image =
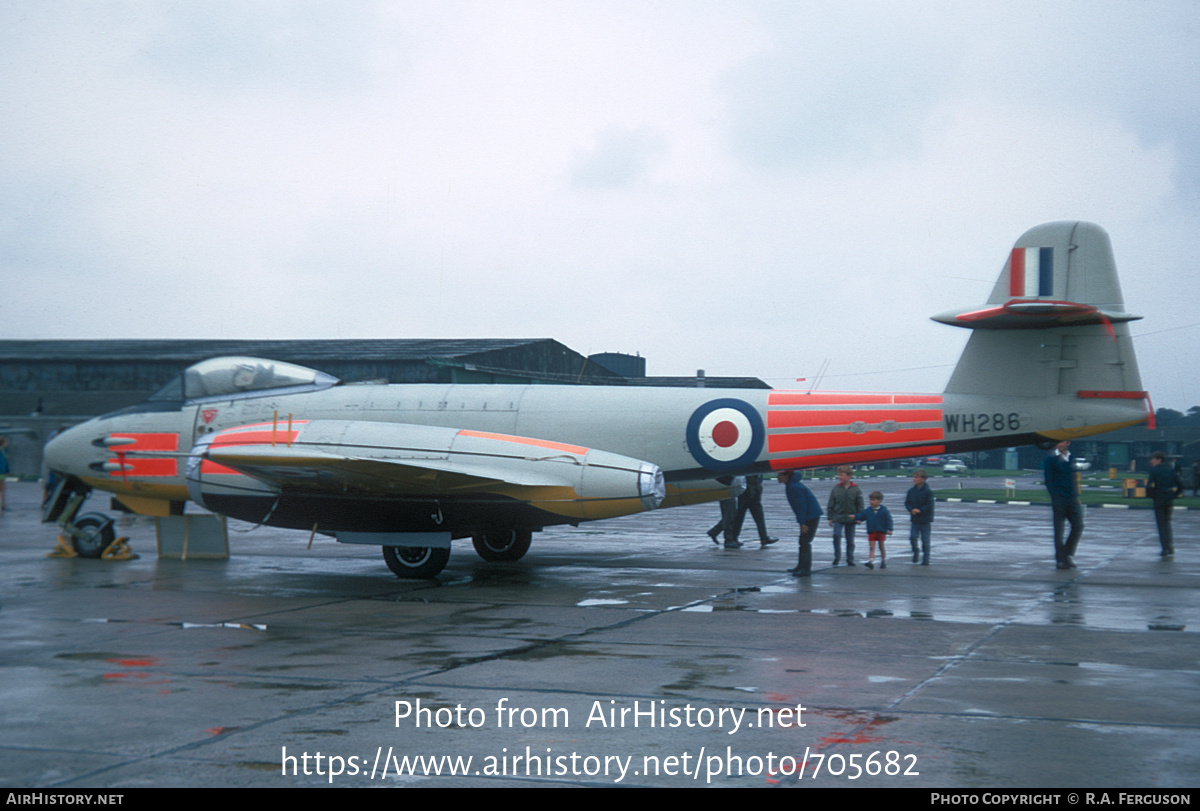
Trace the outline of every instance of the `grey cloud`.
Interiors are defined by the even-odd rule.
[[[302,87],[307,90],[332,91],[350,86],[367,69],[377,25],[371,4],[331,4],[314,0],[268,3],[248,3],[235,0],[215,0],[204,3],[185,2],[160,5],[141,58],[155,70],[165,75],[226,87],[266,84]]]
[[[1176,183],[1195,194],[1200,189],[1200,85],[1194,80],[1200,65],[1195,33],[1200,29],[1200,7],[1193,3],[1132,4],[1119,2],[1068,3],[1016,2],[994,5],[913,1],[909,3],[835,3],[767,4],[759,9],[773,36],[768,46],[726,73],[724,82],[729,150],[745,165],[762,169],[828,168],[831,163],[912,155],[921,150],[939,112],[964,101],[989,103],[1052,121],[1057,117],[1100,122],[1115,121],[1149,145],[1170,145],[1179,161]]]
[[[948,85],[961,55],[954,39],[929,38],[918,6],[896,6],[848,13],[835,7],[804,4],[787,14],[774,16],[774,46],[740,64],[725,77],[730,145],[735,155],[747,165],[768,169],[815,165],[848,157],[879,158],[917,147],[922,123]]]
[[[610,128],[597,134],[594,148],[577,156],[571,171],[572,182],[576,187],[591,188],[609,188],[626,187],[646,179],[651,168],[667,155],[667,140],[656,130],[648,125],[635,129]]]

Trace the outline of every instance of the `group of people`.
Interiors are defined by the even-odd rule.
[[[880,569],[887,568],[886,540],[894,531],[894,522],[880,491],[871,492],[865,505],[862,489],[852,481],[852,467],[844,465],[837,467],[837,482],[830,493],[825,510],[794,470],[780,471],[778,479],[785,487],[786,496],[800,526],[798,563],[788,573],[800,578],[812,575],[812,543],[824,515],[833,531],[833,566],[841,565],[844,538],[846,566],[855,566],[855,534],[859,524],[865,524],[869,545],[868,569],[874,569],[877,549]],[[1060,441],[1043,462],[1044,481],[1051,500],[1056,568],[1075,569],[1074,556],[1084,528],[1084,514],[1069,441]],[[721,501],[722,519],[707,533],[717,545],[723,532],[725,548],[742,548],[738,538],[747,511],[755,519],[762,548],[778,541],[767,534],[761,503],[762,491],[761,475],[747,476],[745,491],[736,499]],[[1171,520],[1174,499],[1183,494],[1183,482],[1160,451],[1151,456],[1151,469],[1147,485],[1148,495],[1152,498],[1163,558],[1175,555]],[[906,494],[904,508],[910,519],[910,544],[913,564],[929,565],[935,499],[925,470],[919,469],[913,472],[913,485]]]
[[[864,566],[873,570],[877,548],[881,569],[886,568],[885,539],[895,531],[891,512],[883,504],[883,493],[876,491],[868,495],[869,505],[865,505],[861,488],[851,480],[852,468],[844,464],[837,469],[837,483],[830,494],[826,509],[822,509],[816,498],[794,471],[783,471],[778,475],[800,527],[798,564],[788,572],[800,578],[812,575],[812,543],[821,519],[826,513],[833,531],[834,565],[840,565],[844,537],[847,566],[855,566],[855,535],[858,524],[866,524],[869,544],[869,558]],[[748,511],[756,522],[761,548],[779,540],[768,535],[761,503],[763,489],[761,475],[747,475],[745,490],[736,498],[721,501],[722,518],[708,532],[711,541],[730,550],[745,546],[738,538]],[[931,529],[934,516],[934,497],[924,470],[916,470],[913,476],[913,486],[906,495],[905,508],[911,519],[910,541],[913,563],[929,565]]]
[[[785,485],[785,493],[800,525],[799,554],[797,565],[787,571],[795,577],[809,577],[812,569],[812,542],[822,517],[826,515],[833,532],[834,567],[841,563],[843,537],[845,541],[846,566],[855,566],[855,535],[858,524],[865,524],[869,543],[869,558],[864,566],[873,570],[877,548],[879,553],[880,569],[886,568],[886,538],[894,532],[894,522],[890,512],[883,504],[883,494],[877,490],[868,496],[869,505],[865,505],[861,488],[852,481],[852,469],[848,464],[837,467],[837,484],[833,487],[824,512],[816,498],[794,471],[782,471],[778,480]],[[905,508],[911,519],[910,538],[912,562],[929,565],[931,530],[934,514],[934,498],[924,470],[920,469],[913,473],[913,486],[906,495]]]

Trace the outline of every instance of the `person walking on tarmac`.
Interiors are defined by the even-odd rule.
[[[910,532],[910,541],[913,564],[929,565],[931,546],[931,531],[934,518],[935,500],[932,490],[927,483],[927,472],[923,469],[916,469],[913,474],[913,487],[908,490],[905,501],[905,510],[909,512],[911,521]]]
[[[757,529],[761,548],[777,542],[778,538],[770,537],[767,531],[762,503],[763,488],[761,475],[757,474],[746,475],[746,488],[737,500],[737,509],[734,519],[734,534],[740,541],[740,534],[747,511],[751,514]]]
[[[1070,440],[1057,442],[1054,451],[1043,460],[1044,482],[1050,496],[1052,509],[1056,563],[1057,568],[1063,570],[1076,568],[1073,558],[1084,527],[1084,515],[1074,468],[1069,450]],[[1063,537],[1066,522],[1070,524],[1070,532],[1065,541]]]

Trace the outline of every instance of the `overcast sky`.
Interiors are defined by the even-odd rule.
[[[614,351],[644,354],[650,374],[756,375],[781,388],[814,378],[828,359],[822,390],[941,391],[968,333],[927,320],[932,313],[984,303],[1012,244],[1029,227],[1049,220],[1082,219],[1100,223],[1112,237],[1128,310],[1147,317],[1133,326],[1143,377],[1157,407],[1200,405],[1200,296],[1194,283],[1200,251],[1200,3],[1193,0],[1134,2],[693,2],[85,2],[13,0],[0,5],[0,268],[3,284],[2,338],[284,338],[551,337],[583,353]]]

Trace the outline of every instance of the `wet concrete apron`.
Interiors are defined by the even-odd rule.
[[[1091,509],[1074,572],[1054,569],[1047,507],[938,503],[931,567],[912,565],[900,506],[908,480],[875,480],[899,521],[885,569],[865,570],[866,534],[860,533],[856,568],[834,567],[827,526],[814,545],[817,570],[810,580],[793,580],[797,530],[778,485],[767,485],[767,523],[782,542],[760,550],[748,520],[741,551],[717,548],[703,534],[717,517],[714,504],[542,532],[520,563],[487,564],[462,543],[437,582],[400,582],[388,572],[377,549],[343,546],[302,533],[264,529],[231,533],[229,561],[156,560],[152,524],[141,518],[122,527],[141,559],[125,563],[47,559],[55,528],[37,524],[35,485],[9,485],[11,510],[0,518],[0,696],[0,785],[52,787],[384,785],[623,785],[1009,787],[1189,786],[1200,770],[1200,569],[1194,544],[1200,517],[1176,516],[1177,558],[1161,561],[1151,512]],[[816,483],[813,490],[823,503],[830,484]]]

